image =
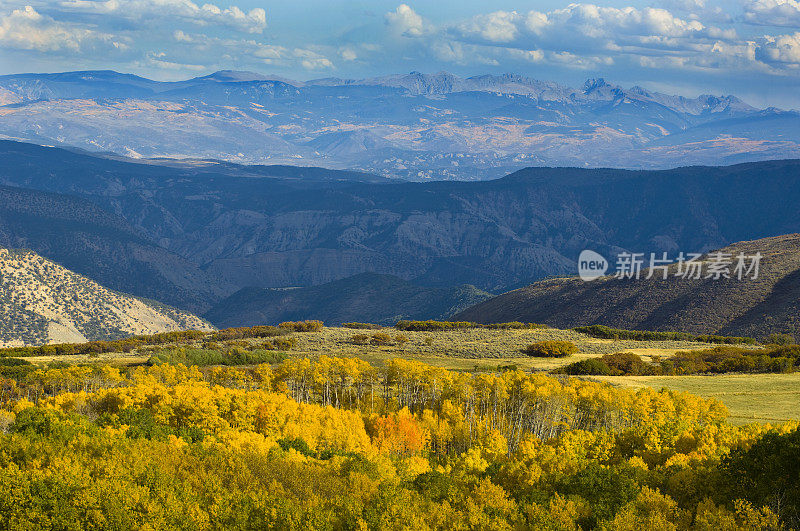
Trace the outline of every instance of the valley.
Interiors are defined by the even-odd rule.
[[[174,0],[0,0],[0,531],[356,531],[800,531],[800,31],[800,0],[684,0],[560,2],[254,2]]]
[[[574,275],[578,253],[587,248],[610,255],[619,252],[703,252],[741,241],[800,232],[798,160],[775,161],[720,167],[690,167],[664,171],[591,170],[572,168],[529,168],[496,180],[477,182],[395,183],[364,173],[278,166],[243,166],[211,161],[200,164],[165,161],[139,162],[0,140],[0,182],[24,200],[4,202],[0,245],[29,248],[114,288],[201,313],[242,288],[315,287],[366,272],[396,276],[420,286],[445,289],[467,284],[492,293],[501,293],[550,276]],[[45,224],[19,217],[21,207],[44,217],[60,211],[58,222]],[[75,206],[38,208],[44,197],[51,203]],[[79,221],[88,217],[105,220],[98,226]]]

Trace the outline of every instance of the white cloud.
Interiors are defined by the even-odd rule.
[[[111,48],[122,49],[126,47],[124,43],[114,39],[111,35],[78,26],[58,22],[50,17],[41,14],[33,7],[28,5],[21,8],[12,10],[9,14],[0,15],[0,47],[49,52],[63,50],[78,51],[84,46],[101,44]]]
[[[242,31],[252,33],[261,33],[267,26],[265,9],[255,8],[246,13],[236,6],[232,6],[224,9],[213,4],[207,3],[201,6],[189,0],[65,0],[60,3],[61,8],[68,11],[75,11],[118,16],[129,20],[152,19],[160,19],[166,17],[183,19],[201,25],[213,24],[230,27]]]
[[[458,31],[467,35],[478,35],[482,39],[490,42],[499,43],[505,43],[513,41],[519,32],[517,25],[523,18],[516,12],[497,11],[489,14],[476,16],[470,21],[463,24],[458,27]]]
[[[514,12],[499,12],[478,16],[453,28],[454,32],[462,38],[476,42],[514,44],[526,47],[532,44],[545,45],[554,50],[568,50],[580,47],[596,49],[598,45],[604,48],[626,45],[646,45],[660,38],[662,46],[669,39],[731,38],[735,36],[735,32],[706,27],[700,21],[683,19],[675,16],[665,9],[655,8],[638,9],[631,7],[621,8],[603,7],[592,4],[571,4],[565,8],[554,10],[547,13],[532,11],[523,17]]]
[[[752,24],[773,26],[800,27],[800,2],[797,0],[758,0],[748,2],[745,6],[745,12],[744,16],[746,21]]]
[[[149,66],[164,70],[188,71],[201,71],[206,70],[206,67],[202,65],[180,63],[172,61],[166,60],[166,53],[162,52],[149,52],[147,55],[147,64]]]
[[[188,56],[203,56],[212,62],[224,64],[225,60],[240,62],[245,62],[252,60],[271,65],[280,63],[289,64],[294,56],[288,49],[282,46],[263,43],[252,39],[235,39],[214,37],[203,34],[189,34],[177,29],[173,34],[173,38],[179,43],[188,46]]]
[[[796,68],[800,67],[800,31],[792,34],[773,36],[766,36],[759,40],[755,50],[756,58],[761,61],[772,66],[787,66],[791,68]]]
[[[509,49],[509,54],[513,57],[529,62],[536,63],[542,62],[545,58],[545,53],[541,50],[527,50]]]
[[[452,40],[464,43],[521,51],[511,56],[531,60],[576,68],[591,68],[620,63],[650,68],[670,66],[683,68],[693,66],[708,68],[712,63],[722,66],[725,61],[736,65],[754,60],[752,51],[732,27],[720,27],[704,24],[698,16],[680,17],[663,8],[613,7],[576,3],[562,8],[544,12],[534,10],[524,14],[502,11],[476,16],[465,22],[452,24],[445,30]],[[687,7],[707,8],[705,2],[685,2]]]
[[[293,50],[293,56],[300,59],[300,63],[306,70],[315,70],[329,68],[333,68],[333,63],[328,58],[321,54],[312,50],[298,48]]]
[[[395,33],[406,37],[422,37],[431,33],[433,29],[425,20],[410,7],[406,4],[400,4],[395,11],[387,13],[385,16],[386,23]]]

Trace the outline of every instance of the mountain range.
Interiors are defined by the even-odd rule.
[[[452,288],[466,283],[497,294],[549,276],[575,274],[578,254],[585,248],[609,255],[624,250],[632,252],[703,252],[739,241],[800,232],[800,161],[791,160],[741,164],[727,167],[692,167],[658,171],[558,168],[527,168],[496,181],[401,183],[357,172],[276,166],[247,166],[209,161],[132,160],[0,140],[0,182],[9,198],[0,203],[0,245],[29,248],[109,287],[202,314],[242,287],[278,288],[315,286],[366,272],[394,275],[420,286]]]
[[[705,255],[697,261],[704,269],[699,279],[676,276],[680,264],[670,265],[665,279],[660,269],[649,279],[646,269],[639,278],[618,278],[608,276],[587,282],[576,277],[544,280],[485,301],[456,315],[454,319],[490,323],[516,320],[541,323],[563,328],[599,324],[617,328],[746,336],[762,339],[773,333],[788,333],[800,338],[800,233],[737,243]],[[738,255],[751,257],[760,252],[761,257],[756,276],[754,271],[740,279],[734,273]],[[719,253],[733,262],[724,277],[708,276],[710,264],[716,261]],[[753,262],[747,260],[744,265],[749,269]]]
[[[96,283],[30,251],[0,249],[0,347],[52,343],[67,343],[122,338],[130,335],[149,334],[185,329],[212,330],[212,325],[190,313],[150,301],[110,290]]]
[[[800,113],[772,108],[757,109],[733,96],[702,95],[695,98],[668,95],[638,87],[624,88],[600,79],[590,79],[580,88],[514,75],[460,77],[444,72],[433,74],[413,73],[358,80],[330,78],[302,82],[248,72],[226,71],[178,82],[161,82],[111,71],[85,71],[50,74],[24,74],[0,76],[0,134],[7,138],[138,157],[216,159],[253,164],[282,164],[350,169],[411,180],[446,179],[477,180],[497,178],[527,166],[666,168],[689,164],[720,165],[771,159],[800,158]]]

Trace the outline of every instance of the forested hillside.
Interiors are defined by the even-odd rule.
[[[651,279],[645,269],[639,278],[616,279],[610,276],[586,283],[577,277],[547,280],[498,296],[458,314],[455,319],[489,322],[518,320],[540,322],[559,327],[571,327],[598,324],[627,329],[683,331],[687,332],[747,336],[764,338],[773,333],[787,333],[800,337],[800,235],[792,234],[777,237],[737,243],[706,255],[697,262],[705,268],[699,279],[676,276],[680,264],[670,266],[665,280],[662,270],[655,271]],[[750,276],[740,280],[734,272],[736,257],[743,253],[747,257],[762,254],[756,280]],[[730,257],[729,278],[706,278],[709,266],[718,252]]]

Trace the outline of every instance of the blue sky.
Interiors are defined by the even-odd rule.
[[[733,93],[756,105],[800,108],[800,0],[696,0],[561,2],[446,0],[405,1],[298,0],[293,2],[158,0],[0,0],[0,73],[90,69],[113,69],[159,79],[182,79],[225,69],[249,70],[303,80],[321,77],[368,77],[415,70],[426,72],[445,70],[462,75],[512,72],[577,86],[590,77],[604,77],[611,82],[688,95]]]

